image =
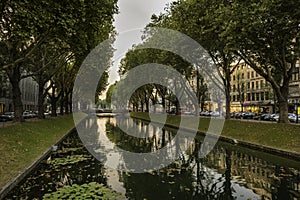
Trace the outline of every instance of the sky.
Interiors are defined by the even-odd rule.
[[[115,15],[115,20],[114,25],[118,34],[114,46],[115,50],[116,49],[113,60],[114,60],[114,65],[110,68],[110,72],[109,83],[113,83],[117,80],[119,80],[118,71],[119,66],[119,62],[125,54],[127,50],[131,48],[133,44],[137,44],[141,42],[141,31],[150,21],[152,14],[159,14],[163,12],[167,4],[174,0],[119,0],[118,4],[119,10],[119,14]]]

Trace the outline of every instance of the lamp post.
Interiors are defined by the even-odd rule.
[[[299,100],[297,100],[295,105],[296,117],[296,121],[294,122],[298,123],[298,104]]]

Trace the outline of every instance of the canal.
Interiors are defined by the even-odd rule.
[[[116,147],[127,151],[139,153],[154,152],[171,143],[176,134],[176,130],[145,122],[140,120],[111,118],[99,118],[83,122],[87,128],[96,128],[99,132],[88,140],[83,139],[85,146],[76,131],[73,132],[43,161],[9,193],[6,199],[42,199],[48,195],[57,191],[57,189],[76,184],[81,185],[92,183],[102,184],[122,194],[128,199],[152,199],[156,200],[163,199],[243,199],[247,200],[266,199],[280,199],[285,200],[294,199],[300,199],[300,162],[219,141],[213,150],[204,158],[199,157],[199,151],[204,137],[198,136],[190,143],[181,142],[180,145],[186,145],[187,151],[181,153],[178,159],[167,166],[154,170],[148,170],[143,173],[135,173],[124,170],[117,170],[118,165],[126,163],[126,157],[120,152],[108,152],[101,146],[105,140],[109,140],[112,149]],[[133,137],[124,132],[117,126],[117,122],[128,126],[128,131],[133,130],[140,134],[148,137]],[[64,196],[65,199],[76,198],[76,193],[72,196]],[[97,159],[90,154],[91,150],[97,153]],[[113,169],[106,166],[117,166]]]

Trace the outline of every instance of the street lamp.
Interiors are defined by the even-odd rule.
[[[294,122],[298,123],[298,105],[299,99],[298,99],[295,104],[296,117],[296,121]]]

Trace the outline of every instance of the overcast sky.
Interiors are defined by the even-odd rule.
[[[117,50],[113,59],[114,61],[114,66],[110,70],[110,74],[109,83],[114,83],[119,78],[117,71],[119,66],[119,62],[121,58],[125,55],[126,51],[134,44],[136,44],[140,42],[141,33],[140,32],[150,21],[152,14],[158,14],[164,11],[166,4],[171,2],[174,0],[119,0],[118,4],[119,10],[119,14],[115,16],[115,22],[114,24],[119,35],[118,36],[114,45],[114,48]]]

